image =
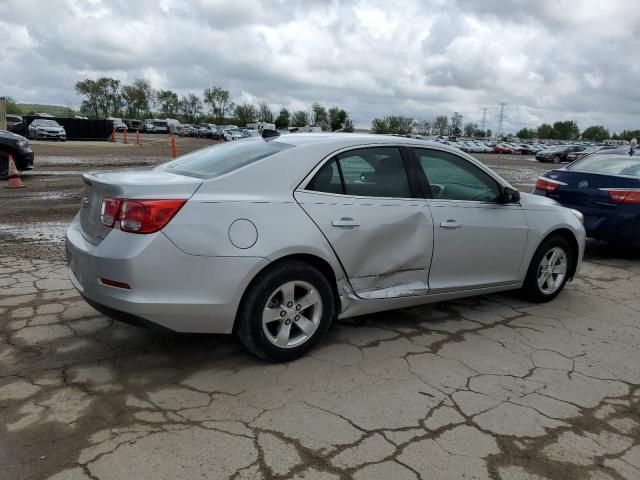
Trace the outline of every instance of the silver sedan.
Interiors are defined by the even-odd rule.
[[[320,341],[334,319],[476,295],[518,289],[533,302],[551,301],[577,272],[583,256],[585,237],[581,214],[544,197],[519,193],[483,164],[456,149],[415,139],[351,134],[285,134],[265,130],[264,136],[205,148],[149,170],[85,174],[82,207],[68,229],[66,242],[71,281],[85,299],[99,311],[123,321],[185,332],[234,333],[251,352],[271,360],[287,360],[299,357]]]

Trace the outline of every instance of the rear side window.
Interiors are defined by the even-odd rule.
[[[196,151],[165,164],[159,168],[169,172],[201,178],[210,178],[222,175],[280,152],[293,147],[292,145],[274,141],[266,142],[261,139],[225,143]]]
[[[567,170],[589,172],[611,175],[622,175],[636,177],[640,178],[640,157],[633,157],[621,155],[593,154],[580,159],[567,167]]]
[[[323,166],[307,186],[307,190],[317,191],[329,193],[339,193],[355,196],[398,198],[411,198],[411,193],[407,173],[399,148],[377,147],[353,150],[342,153],[332,159]]]

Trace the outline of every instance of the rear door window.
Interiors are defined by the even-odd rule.
[[[412,196],[407,173],[399,147],[372,147],[352,150],[341,153],[322,166],[306,188],[308,190],[330,193],[336,193],[354,196],[398,198],[411,198]]]

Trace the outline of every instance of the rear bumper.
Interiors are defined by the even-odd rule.
[[[114,228],[98,246],[88,242],[82,234],[77,216],[67,230],[66,243],[70,279],[74,286],[84,298],[98,310],[113,318],[136,324],[154,324],[162,328],[182,332],[205,333],[231,333],[239,303],[247,286],[256,273],[269,263],[267,259],[252,257],[206,257],[189,255],[182,252],[161,233],[146,235],[128,234]],[[130,289],[118,288],[101,283],[103,278],[129,284]]]
[[[588,238],[614,243],[632,246],[640,246],[640,207],[632,206],[627,206],[628,208],[618,206],[616,210],[585,207],[562,202],[562,206],[580,211],[584,216],[584,227]],[[543,196],[553,197],[538,189],[534,189],[532,193],[536,195]]]

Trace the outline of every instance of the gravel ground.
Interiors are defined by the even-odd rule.
[[[266,364],[245,353],[233,337],[153,333],[115,322],[92,310],[69,284],[61,246],[65,226],[79,206],[79,171],[156,164],[167,158],[154,146],[37,145],[36,170],[25,176],[26,190],[1,190],[0,257],[0,479],[76,480],[231,478],[242,479],[349,479],[638,480],[640,476],[640,254],[590,242],[582,272],[555,301],[545,305],[530,305],[514,295],[494,295],[382,313],[338,322],[320,346],[303,359],[286,364]],[[479,156],[485,162],[523,191],[529,191],[536,177],[547,168],[527,157]],[[198,148],[203,141],[187,139],[181,148]]]

